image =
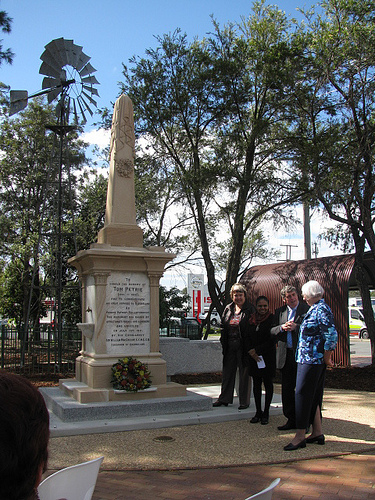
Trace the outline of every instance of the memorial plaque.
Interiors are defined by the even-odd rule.
[[[149,354],[150,350],[150,288],[149,279],[146,274],[138,272],[114,272],[108,277],[106,296],[106,341],[108,354],[123,354],[132,355]]]

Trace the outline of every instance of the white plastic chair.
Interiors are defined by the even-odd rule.
[[[38,491],[40,500],[55,500],[59,499],[74,500],[91,500],[95,487],[100,466],[104,458],[103,456],[96,459],[62,469],[49,476],[39,484]]]
[[[256,499],[263,500],[271,500],[274,488],[279,484],[281,478],[277,478],[266,488],[259,492],[247,498],[246,500]]]

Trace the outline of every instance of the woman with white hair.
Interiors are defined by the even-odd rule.
[[[323,299],[324,289],[317,281],[312,280],[303,285],[301,291],[304,299],[310,307],[304,318],[300,328],[298,347],[296,355],[297,367],[297,375],[295,399],[296,409],[296,433],[292,441],[284,447],[285,452],[306,447],[306,443],[314,443],[324,445],[325,439],[322,429],[322,417],[321,412],[326,366],[332,366],[331,356],[336,347],[337,341],[337,334],[331,310]],[[312,424],[312,432],[310,436],[305,438],[306,429]]]

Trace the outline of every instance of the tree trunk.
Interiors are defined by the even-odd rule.
[[[366,280],[363,258],[364,252],[365,239],[364,236],[360,237],[357,231],[353,233],[356,249],[354,269],[354,274],[362,299],[363,314],[370,338],[371,348],[371,363],[375,366],[375,324],[374,313],[371,302],[370,290]]]

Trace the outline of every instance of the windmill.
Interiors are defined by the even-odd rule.
[[[99,96],[98,91],[94,86],[99,84],[93,73],[97,71],[89,62],[91,58],[84,53],[81,46],[75,45],[72,40],[58,39],[52,40],[46,47],[40,58],[42,62],[39,73],[45,76],[42,83],[42,90],[29,96],[27,91],[10,91],[10,116],[24,109],[27,105],[28,99],[41,95],[47,95],[48,103],[52,102],[59,97],[59,101],[56,110],[63,125],[69,124],[70,115],[73,114],[75,124],[86,123],[86,113],[93,115],[92,106],[98,106],[93,96]],[[82,119],[78,120],[81,114]]]
[[[62,287],[62,220],[63,216],[62,201],[62,185],[63,153],[66,146],[66,137],[68,133],[87,122],[87,114],[93,116],[92,108],[98,106],[94,97],[99,95],[95,86],[99,84],[93,73],[97,71],[89,62],[91,58],[84,53],[81,46],[76,45],[73,41],[62,38],[58,38],[47,44],[40,58],[42,63],[38,72],[44,76],[42,83],[42,90],[30,95],[24,90],[10,91],[10,116],[26,108],[29,99],[37,96],[46,95],[49,105],[54,101],[58,101],[56,106],[57,124],[49,125],[45,127],[52,131],[59,140],[58,181],[58,189],[57,198],[58,202],[55,229],[56,258],[54,275],[55,281],[53,288],[54,300],[54,327],[56,331],[59,347],[59,364],[61,364],[62,343],[62,309],[61,305]],[[33,270],[33,284],[30,291],[29,305],[25,325],[25,338],[26,340],[36,269]]]

